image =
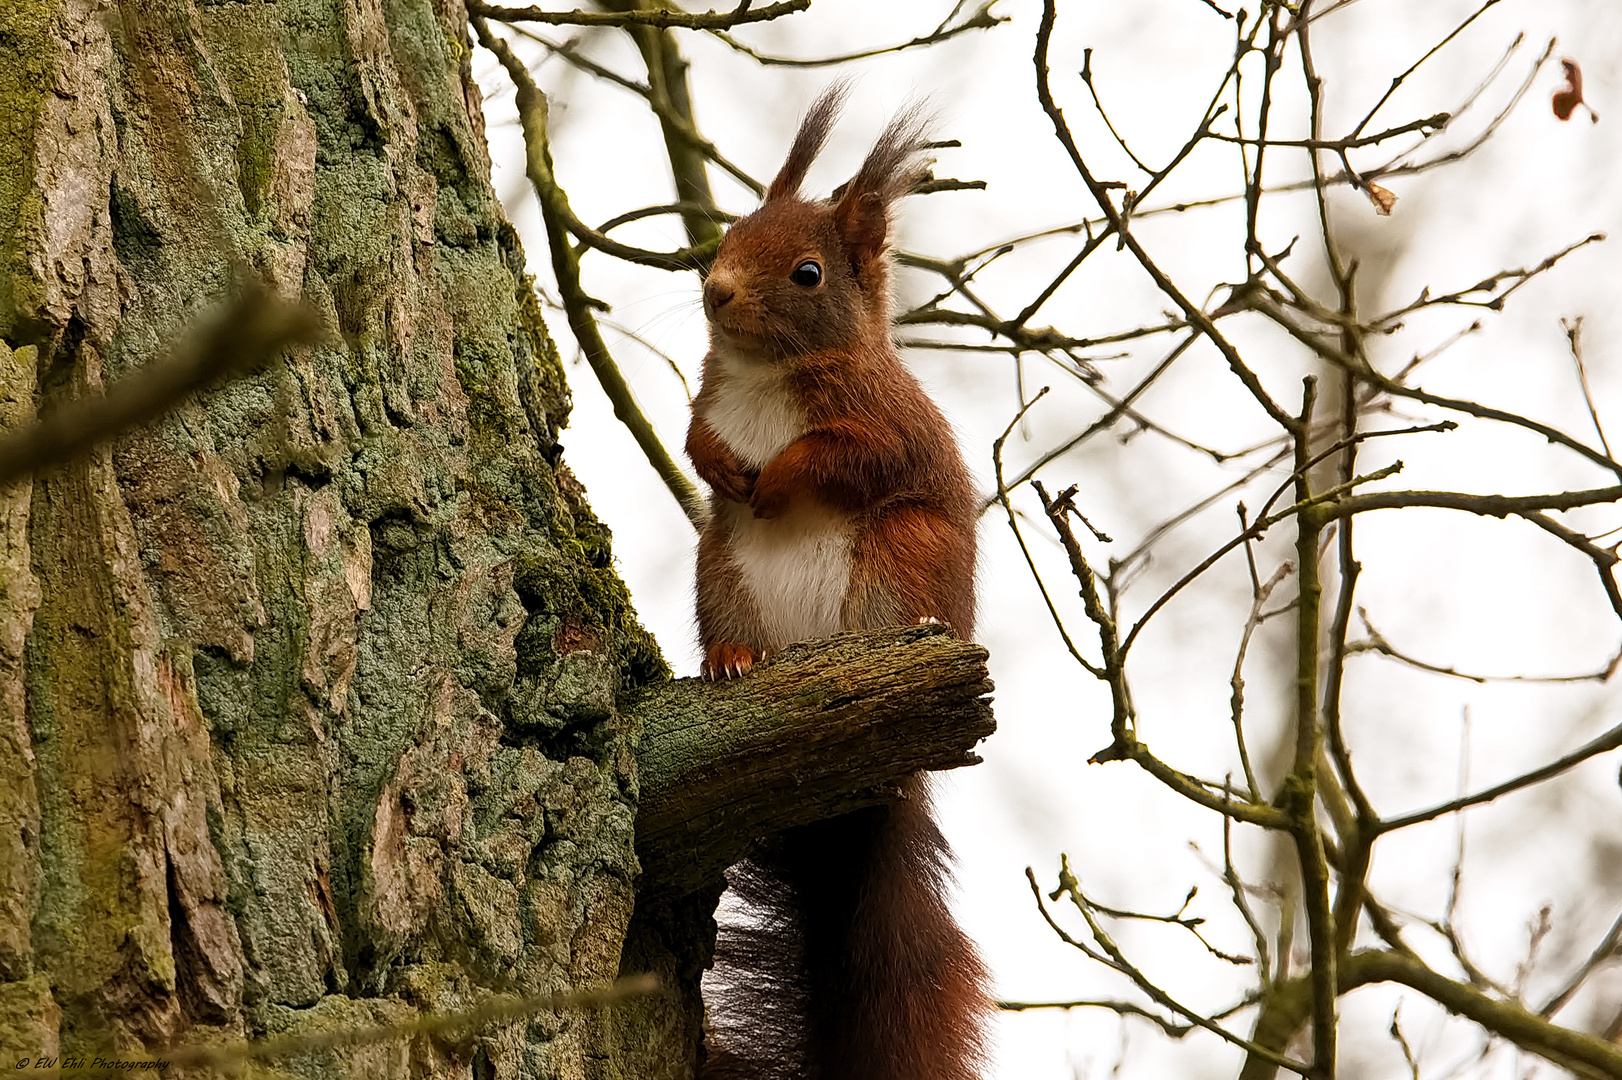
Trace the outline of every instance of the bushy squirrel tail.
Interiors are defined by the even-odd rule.
[[[932,817],[926,776],[918,774],[903,781],[904,800],[787,831],[760,858],[733,869],[728,880],[750,912],[744,925],[723,928],[717,946],[717,972],[706,991],[714,1031],[700,1080],[977,1080],[983,1064],[990,1005],[985,967],[946,906],[951,855]]]

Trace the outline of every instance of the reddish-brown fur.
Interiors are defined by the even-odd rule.
[[[948,424],[904,366],[891,343],[888,247],[892,206],[921,176],[922,125],[915,110],[894,120],[836,202],[812,202],[799,196],[800,182],[831,128],[841,94],[836,89],[813,106],[762,208],[736,223],[724,239],[703,290],[712,339],[686,451],[715,494],[698,550],[698,619],[707,678],[732,678],[797,637],[938,619],[968,637],[974,627],[975,498]],[[907,780],[902,800],[785,833],[730,879],[753,906],[759,925],[723,932],[718,954],[731,988],[710,1006],[717,1032],[702,1074],[708,1080],[969,1080],[977,1074],[989,1008],[984,967],[943,903],[950,856],[931,818],[925,778]],[[821,271],[814,287],[793,278],[809,260]]]

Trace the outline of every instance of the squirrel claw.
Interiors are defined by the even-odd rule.
[[[745,645],[734,642],[720,642],[708,647],[702,669],[703,678],[708,681],[720,681],[743,676],[751,670],[758,657],[754,650]]]

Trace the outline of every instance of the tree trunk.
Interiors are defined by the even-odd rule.
[[[512,231],[493,197],[464,10],[455,0],[14,0],[0,20],[0,431],[17,431],[71,403],[131,399],[125,377],[155,371],[202,317],[255,280],[316,312],[327,336],[71,459],[0,486],[0,1063],[164,1054],[202,1044],[257,1040],[277,1075],[687,1080],[702,1053],[700,979],[710,959],[721,870],[761,834],[885,798],[906,772],[965,764],[991,725],[983,651],[930,627],[878,632],[789,651],[741,685],[673,684],[611,566],[608,537],[558,456],[568,392]],[[459,1027],[426,1024],[506,996],[598,990],[617,975],[652,971],[665,989],[597,1012],[568,1007]],[[639,809],[638,751],[645,721],[650,799]]]
[[[67,464],[0,489],[0,1046],[10,1056],[146,1051],[186,1043],[379,1025],[471,1006],[488,990],[525,994],[597,987],[614,977],[634,899],[635,727],[618,709],[621,695],[666,673],[610,565],[607,535],[557,456],[568,391],[527,281],[516,236],[494,200],[463,11],[455,0],[10,0],[0,20],[0,426],[15,428],[63,401],[94,396],[155,359],[250,271],[322,315],[330,335]],[[615,1075],[604,1014],[549,1010],[479,1035],[410,1037],[303,1054],[286,1066],[309,1076],[577,1077]]]

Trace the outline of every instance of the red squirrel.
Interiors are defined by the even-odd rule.
[[[804,176],[828,137],[844,93],[837,85],[813,104],[761,206],[726,232],[702,289],[711,342],[685,448],[713,496],[698,548],[697,611],[706,679],[736,678],[787,644],[845,630],[940,621],[967,637],[973,632],[976,505],[970,480],[948,423],[902,363],[892,342],[889,245],[896,202],[928,174],[920,109],[905,111],[888,125],[851,181],[828,202],[802,197]],[[925,777],[903,780],[901,800],[785,832],[728,877],[754,910],[747,925],[723,929],[716,951],[724,982],[709,1006],[713,1032],[699,1076],[707,1080],[969,1080],[980,1074],[990,1007],[985,967],[944,903],[950,853],[931,816]]]

